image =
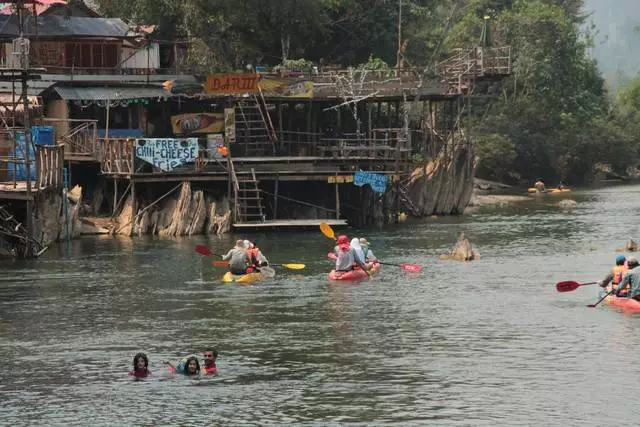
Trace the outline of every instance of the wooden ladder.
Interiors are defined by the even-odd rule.
[[[26,247],[29,241],[33,245],[36,251],[36,257],[38,256],[48,249],[48,248],[28,234],[27,229],[19,222],[14,218],[16,217],[4,208],[6,207],[0,205],[0,234],[10,238],[15,239],[20,242],[18,250],[26,254]]]
[[[265,220],[263,204],[261,195],[261,191],[259,187],[259,182],[256,178],[254,169],[252,167],[251,172],[251,179],[236,179],[237,184],[235,201],[237,205],[236,209],[237,215],[235,222],[250,222],[263,221]]]
[[[275,155],[275,143],[277,139],[275,131],[268,110],[267,104],[261,96],[253,95],[253,103],[249,103],[244,101],[237,104],[236,111],[236,117],[241,118],[236,124],[237,137],[242,141],[245,148],[245,155],[250,156]]]

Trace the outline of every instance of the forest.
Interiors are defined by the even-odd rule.
[[[158,24],[157,38],[187,38],[190,42],[189,61],[203,73],[242,69],[245,64],[273,66],[297,61],[357,67],[365,63],[396,67],[398,55],[398,29],[401,29],[403,65],[431,69],[436,62],[450,56],[454,48],[478,46],[487,21],[489,41],[494,46],[512,46],[513,74],[488,90],[491,95],[473,99],[472,136],[479,158],[478,176],[510,183],[522,183],[541,178],[553,183],[581,184],[590,182],[597,177],[639,177],[637,166],[640,160],[640,79],[636,78],[611,90],[590,53],[598,30],[580,0],[234,0],[96,0],[97,8],[107,16],[119,17],[140,24]]]

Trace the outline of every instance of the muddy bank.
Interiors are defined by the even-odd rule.
[[[501,194],[500,193],[513,188],[511,186],[497,182],[474,178],[473,191],[467,208],[474,208],[492,206],[504,206],[508,204],[521,202],[530,200],[530,197],[525,195]]]

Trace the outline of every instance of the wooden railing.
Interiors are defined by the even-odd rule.
[[[129,138],[108,139],[100,138],[97,143],[98,149],[98,159],[100,163],[101,172],[104,174],[130,174],[133,172],[134,144]]]
[[[68,156],[80,156],[92,158],[96,157],[97,129],[97,120],[43,118],[42,122],[46,124],[53,125],[57,129],[61,125],[65,125],[69,127],[68,133],[62,135],[58,135],[56,143],[65,145],[67,151],[66,152]]]
[[[61,188],[64,184],[63,179],[64,157],[64,145],[36,145],[35,155],[36,175],[37,183],[36,188],[41,188],[54,187]]]

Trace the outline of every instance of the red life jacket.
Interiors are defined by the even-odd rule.
[[[202,371],[203,371],[205,375],[212,375],[217,373],[217,368],[215,364],[212,364],[214,365],[208,367],[206,366],[207,365],[203,366]]]

